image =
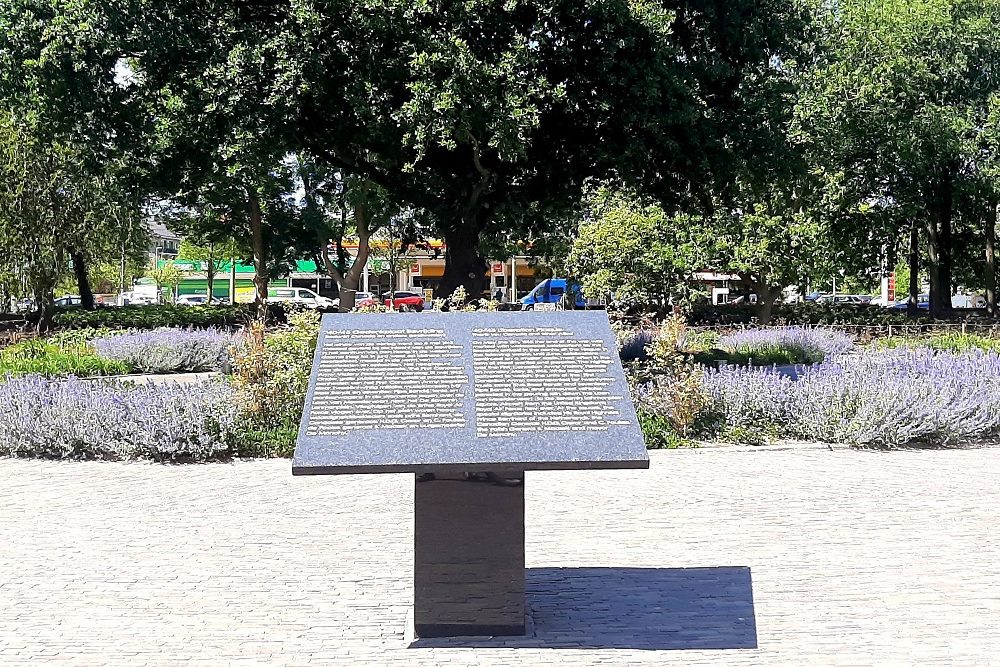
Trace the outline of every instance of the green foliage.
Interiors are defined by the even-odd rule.
[[[183,279],[183,274],[173,261],[167,261],[161,265],[151,269],[148,273],[149,278],[151,278],[156,285],[157,289],[161,291],[166,288],[172,303],[174,290],[180,283]]]
[[[691,440],[678,433],[670,419],[664,416],[640,409],[637,414],[647,449],[672,449],[695,446]]]
[[[772,324],[779,325],[847,325],[884,327],[890,325],[902,325],[931,322],[930,318],[924,317],[913,319],[907,317],[905,311],[875,307],[837,306],[807,303],[779,304],[774,306]],[[698,304],[694,306],[688,316],[691,325],[727,325],[756,323],[759,314],[756,308],[749,305],[731,305],[715,306]]]
[[[633,372],[634,396],[638,410],[668,420],[671,429],[683,438],[695,430],[708,405],[708,398],[703,387],[701,369],[693,364],[691,358],[683,349],[687,329],[683,318],[676,315],[664,321],[656,338],[650,346],[651,361],[646,374]],[[652,421],[650,427],[655,429],[656,425]]]
[[[269,428],[256,426],[244,420],[237,420],[238,427],[231,432],[229,445],[232,452],[237,456],[247,458],[289,458],[293,455],[298,431],[297,425],[285,425]]]
[[[83,377],[127,374],[133,369],[126,363],[102,358],[86,345],[58,345],[48,341],[32,340],[16,344],[0,351],[0,380],[9,377],[36,374],[48,377],[59,377],[71,375]]]
[[[913,348],[928,347],[937,351],[958,352],[965,352],[975,349],[991,352],[1000,353],[1000,339],[973,334],[951,333],[937,333],[927,336],[898,336],[889,338],[879,339],[875,342],[875,347],[880,349]]]
[[[288,326],[268,333],[260,321],[254,322],[246,328],[242,346],[233,351],[232,381],[238,396],[241,427],[240,432],[245,433],[249,443],[257,443],[263,446],[282,442],[283,435],[297,429],[303,410],[310,371],[319,331],[319,315],[310,311],[299,311],[288,316]]]
[[[804,93],[796,109],[796,133],[811,155],[826,186],[826,196],[842,250],[849,254],[886,245],[892,250],[915,222],[926,234],[932,312],[941,317],[949,312],[956,246],[983,222],[983,215],[999,197],[995,168],[1000,157],[995,128],[996,111],[1000,97],[1000,50],[996,34],[1000,16],[1000,4],[994,0],[847,0],[831,4],[820,4],[819,63],[805,78]]]
[[[104,149],[129,151],[165,193],[199,205],[213,199],[201,186],[213,182],[217,201],[231,203],[229,225],[242,226],[250,199],[266,200],[267,180],[289,154],[304,152],[382,187],[393,197],[427,214],[446,238],[450,262],[443,283],[479,293],[479,237],[518,229],[523,237],[576,206],[588,178],[618,176],[648,188],[666,201],[695,201],[710,179],[724,179],[731,152],[749,150],[743,129],[756,126],[759,90],[780,71],[772,62],[790,62],[803,21],[800,8],[789,0],[743,0],[677,9],[625,0],[470,1],[458,3],[350,0],[339,3],[240,3],[192,0],[140,0],[125,7],[107,3],[18,3],[0,12],[0,70],[19,73],[0,81],[0,96],[29,107],[53,128]],[[264,214],[276,236],[307,228]]]
[[[689,217],[683,215],[669,216],[659,206],[642,204],[633,196],[601,190],[592,198],[589,217],[581,223],[566,263],[570,274],[580,277],[585,295],[594,298],[606,298],[615,302],[665,303],[672,295],[684,293],[687,281],[695,271],[705,266],[708,257],[705,251],[706,245],[698,227]]]
[[[790,348],[777,344],[755,346],[752,350],[744,349],[729,350],[717,349],[694,353],[694,360],[700,364],[711,365],[721,362],[742,365],[769,366],[774,365],[803,364],[814,363],[822,360],[823,356],[797,348]]]
[[[157,306],[129,306],[97,309],[93,311],[74,309],[56,313],[53,324],[59,329],[150,329],[162,327],[179,327],[192,326],[196,327],[241,325],[250,319],[249,310],[245,305],[211,306],[198,306],[194,307],[166,305]]]

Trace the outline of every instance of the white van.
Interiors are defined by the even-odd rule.
[[[281,288],[270,288],[268,291],[268,301],[275,303],[285,303],[298,304],[307,308],[318,309],[331,309],[336,308],[337,303],[333,300],[319,295],[307,288],[291,287],[285,287]]]

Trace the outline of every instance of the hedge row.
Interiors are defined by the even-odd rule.
[[[62,329],[105,328],[116,329],[152,329],[164,327],[221,327],[242,325],[251,318],[251,310],[248,305],[239,304],[222,306],[177,306],[171,305],[149,306],[131,306],[100,308],[90,311],[77,308],[61,310],[55,314],[53,321],[55,327]]]

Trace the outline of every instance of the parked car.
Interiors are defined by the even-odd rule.
[[[952,296],[952,307],[958,309],[981,309],[986,308],[987,304],[985,297],[977,294],[957,294]]]
[[[200,294],[179,295],[175,303],[178,305],[188,305],[192,306],[201,305],[219,305],[224,303],[221,299],[215,298],[210,298],[206,295]]]
[[[379,303],[380,299],[370,292],[364,292],[358,291],[355,296],[355,307],[372,306]]]
[[[404,291],[395,291],[391,300],[388,298],[384,299],[384,305],[388,308],[394,308],[398,310],[412,310],[420,313],[424,308],[424,297],[420,294]]]
[[[76,295],[65,295],[54,300],[54,305],[58,307],[69,307],[80,306],[82,302],[81,296]]]
[[[158,305],[158,300],[154,295],[144,292],[131,291],[121,293],[116,297],[115,305],[121,306],[136,305]]]
[[[835,295],[825,295],[818,298],[815,302],[822,305],[845,305],[862,306],[867,305],[871,298],[870,296],[840,294]]]
[[[319,295],[309,289],[305,288],[289,287],[291,288],[273,288],[268,290],[268,301],[275,303],[281,303],[298,304],[305,307],[319,310],[336,308],[336,303],[331,299]]]
[[[372,293],[365,291],[356,291],[355,294],[354,306],[356,307],[363,304],[366,305],[376,304],[378,300],[373,297]],[[340,306],[340,299],[339,297],[333,300],[335,305],[339,308]]]
[[[929,294],[918,294],[918,299],[917,308],[923,310],[929,310]],[[903,298],[905,299],[896,302],[891,308],[898,310],[906,310],[908,306],[908,298]]]
[[[16,302],[14,308],[14,312],[19,313],[27,313],[35,310],[35,301],[31,298],[23,298]]]
[[[544,303],[560,303],[567,289],[567,279],[551,278],[542,281],[530,292],[519,300],[523,310],[531,310],[535,304]],[[587,303],[579,286],[575,284],[572,290],[575,296],[575,306],[580,309],[586,308]]]
[[[824,296],[824,293],[820,292],[812,292],[807,294],[803,297],[805,302],[814,302],[818,299]]]

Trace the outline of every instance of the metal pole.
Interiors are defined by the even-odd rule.
[[[516,264],[516,256],[512,256],[511,260],[510,291],[511,293],[510,302],[516,304],[517,300],[516,281],[517,283]]]
[[[230,278],[229,283],[230,281],[229,295],[231,304],[236,304],[236,257],[231,258]]]

